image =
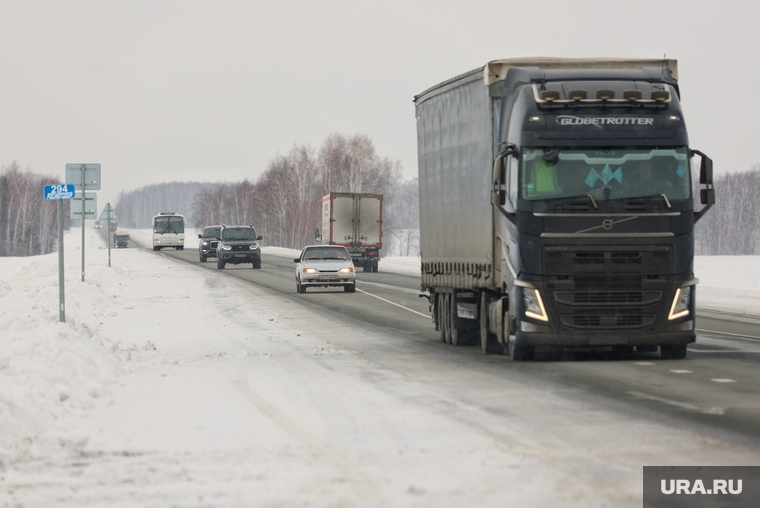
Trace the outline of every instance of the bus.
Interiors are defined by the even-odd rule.
[[[172,212],[161,212],[160,214],[153,217],[153,250],[157,251],[163,248],[173,247],[177,250],[184,250],[184,239],[185,219],[183,215]]]

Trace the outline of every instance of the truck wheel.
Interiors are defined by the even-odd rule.
[[[681,359],[685,358],[687,350],[687,344],[678,344],[674,345],[660,345],[661,358],[666,359]]]
[[[512,319],[510,310],[508,310],[503,315],[503,321],[502,326],[504,347],[508,349],[509,356],[512,361],[530,361],[533,359],[535,352],[535,347],[510,342],[511,324]]]
[[[205,263],[207,259],[205,256],[201,255],[199,257],[201,263]]]
[[[533,346],[519,345],[515,343],[510,343],[508,347],[509,347],[509,356],[512,361],[532,361],[535,353],[535,349]]]
[[[254,261],[252,265],[252,268],[255,269],[260,269],[261,267],[261,262],[260,260],[258,261]]]
[[[503,354],[503,347],[498,343],[494,334],[488,331],[488,322],[490,299],[486,292],[482,292],[480,300],[479,325],[479,339],[482,351],[484,355],[493,354]]]
[[[155,251],[159,251],[160,249],[160,247],[156,246],[154,246],[153,249]]]
[[[225,267],[225,262],[221,260],[218,260],[217,263],[217,267],[219,270],[223,270]]]

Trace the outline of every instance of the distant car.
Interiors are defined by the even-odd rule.
[[[254,269],[261,269],[261,251],[258,242],[263,236],[257,236],[255,230],[252,225],[244,226],[236,225],[232,226],[222,225],[216,250],[217,258],[217,269],[224,269],[227,263],[236,264],[247,263],[251,263]]]
[[[305,247],[298,258],[293,261],[298,263],[295,276],[297,292],[305,293],[307,287],[331,287],[342,286],[345,292],[355,292],[356,287],[354,266],[350,255],[346,248],[342,246],[315,245]]]
[[[216,258],[217,254],[216,250],[222,226],[218,225],[207,226],[203,229],[203,233],[199,234],[198,237],[200,239],[198,247],[200,262],[206,262],[208,257],[212,257]]]

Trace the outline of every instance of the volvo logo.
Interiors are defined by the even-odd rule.
[[[602,222],[602,226],[604,230],[611,230],[614,224],[614,221],[611,219],[606,219]]]

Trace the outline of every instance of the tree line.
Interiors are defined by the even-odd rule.
[[[387,253],[394,242],[398,248],[407,239],[398,233],[403,230],[418,229],[416,180],[411,182],[400,182],[401,165],[399,161],[378,155],[370,137],[362,134],[351,136],[331,134],[318,149],[296,143],[287,153],[271,160],[263,174],[254,182],[247,180],[201,191],[195,195],[193,206],[195,224],[199,227],[212,224],[252,224],[264,238],[266,244],[298,249],[315,241],[314,229],[321,229],[321,201],[323,196],[332,192],[375,193],[384,195],[384,249]]]
[[[760,165],[755,165],[749,170],[741,172],[723,174],[715,178],[716,203],[695,226],[695,255],[755,255],[760,253],[760,198],[757,191],[760,187]]]
[[[384,194],[384,254],[416,256],[419,243],[418,181],[400,181],[400,162],[378,156],[370,138],[364,135],[346,136],[333,133],[317,150],[305,145],[294,145],[287,154],[277,156],[270,161],[265,172],[254,182],[247,179],[234,183],[173,182],[149,185],[119,195],[115,208],[121,226],[132,228],[150,228],[153,216],[163,211],[174,211],[185,215],[189,224],[198,227],[213,224],[253,224],[264,237],[267,245],[299,248],[314,241],[314,229],[321,227],[321,197],[331,192],[367,192]],[[35,173],[29,168],[23,170],[15,160],[11,165],[0,167],[0,256],[25,256],[51,253],[57,250],[57,205],[43,198],[44,185],[59,183],[56,178]],[[760,164],[746,171],[719,175],[715,179],[717,203],[695,226],[695,254],[700,255],[760,255],[760,198],[754,190],[760,188]],[[64,203],[65,228],[71,225],[69,203],[67,199]]]
[[[44,176],[32,172],[30,167],[23,171],[15,160],[8,166],[0,167],[0,256],[28,256],[44,254],[57,251],[57,201],[44,199],[44,186],[59,183],[58,179],[51,176]],[[64,199],[64,220],[67,228],[70,224],[70,214],[69,201]]]

